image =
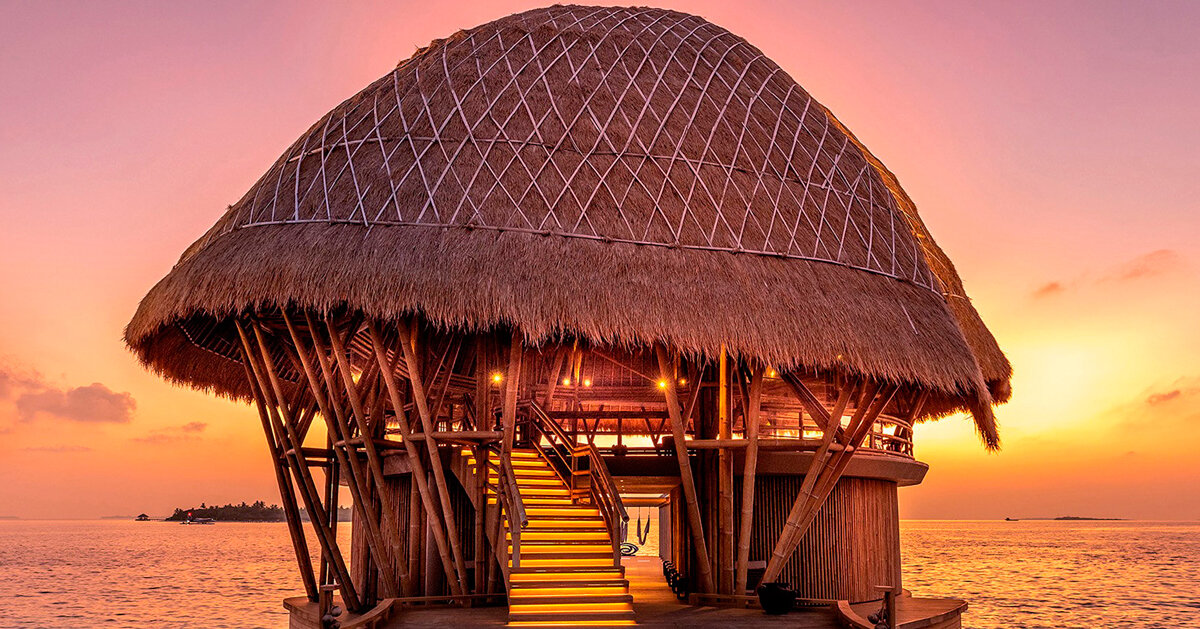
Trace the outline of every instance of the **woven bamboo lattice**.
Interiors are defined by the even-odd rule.
[[[940,290],[887,186],[850,140],[829,121],[824,110],[777,65],[744,40],[696,16],[653,9],[556,7],[525,13],[475,28],[433,44],[325,116],[286,152],[208,236],[212,239],[237,228],[290,223],[348,223],[369,226],[413,226],[512,231],[633,244],[748,253],[835,263]]]
[[[656,341],[690,353],[730,352],[784,368],[832,369],[934,387],[947,399],[938,412],[962,407],[990,417],[989,403],[1006,395],[1009,365],[962,291],[961,282],[891,173],[775,63],[741,38],[696,16],[658,9],[558,6],[516,14],[434,42],[317,121],[183,257],[143,301],[125,336],[143,361],[173,380],[243,398],[248,394],[229,348],[237,346],[225,318],[257,307],[288,306],[325,312],[344,307],[383,319],[418,313],[436,325],[474,330],[514,326],[532,343],[574,334],[596,343],[643,346]]]

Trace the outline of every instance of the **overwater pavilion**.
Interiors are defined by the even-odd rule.
[[[341,624],[398,622],[421,606],[448,605],[478,622],[502,604],[512,624],[631,624],[640,618],[620,556],[632,503],[659,507],[658,545],[679,601],[694,605],[746,607],[758,583],[785,581],[805,603],[866,604],[902,587],[896,490],[920,482],[928,468],[914,457],[913,425],[962,410],[972,417],[986,448],[999,446],[991,406],[1008,398],[1010,366],[966,296],[961,281],[894,176],[830,113],[757,48],[699,17],[660,9],[558,6],[517,14],[435,41],[320,119],[193,245],[143,300],[125,336],[143,363],[171,381],[255,404],[294,544],[302,598],[291,604],[294,626],[318,626],[330,594],[345,611]],[[347,494],[353,503],[352,542],[338,545],[336,506]]]

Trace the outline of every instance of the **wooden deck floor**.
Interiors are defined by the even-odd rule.
[[[824,608],[794,611],[782,616],[767,615],[759,609],[745,609],[691,606],[680,603],[668,587],[662,576],[661,564],[657,558],[643,557],[627,557],[623,562],[633,598],[633,605],[639,626],[654,628],[728,629],[742,627],[789,627],[795,629],[835,629],[840,626],[832,610]]]
[[[865,618],[879,608],[880,603],[844,604],[841,612],[832,608],[813,608],[797,610],[782,616],[770,616],[756,609],[684,605],[678,601],[662,577],[660,560],[653,557],[628,557],[623,560],[633,599],[633,606],[638,626],[655,629],[737,629],[743,627],[788,627],[792,629],[839,629],[845,626],[870,628]],[[386,620],[376,625],[355,622],[353,618],[343,618],[344,627],[373,626],[377,629],[415,627],[427,629],[464,629],[468,627],[503,627],[507,625],[508,609],[503,606],[471,608],[396,608]],[[960,627],[959,616],[968,606],[959,599],[928,599],[904,597],[898,601],[898,617],[904,629],[955,629]],[[315,605],[302,598],[288,599],[289,610],[315,613]],[[316,626],[315,616],[302,622],[294,613],[291,627]]]
[[[783,616],[770,616],[757,609],[739,609],[691,606],[680,603],[667,586],[662,574],[660,560],[652,557],[626,557],[623,562],[633,598],[633,605],[638,626],[656,629],[676,628],[701,629],[735,629],[739,627],[788,627],[792,629],[836,629],[840,626],[833,611],[825,608],[793,612]],[[507,607],[468,608],[407,609],[396,612],[385,627],[419,627],[429,629],[463,629],[467,627],[504,627],[507,621]]]

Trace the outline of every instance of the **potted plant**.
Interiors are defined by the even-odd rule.
[[[785,614],[793,608],[798,593],[791,588],[788,582],[771,582],[761,584],[757,589],[760,604],[765,613],[775,615]]]

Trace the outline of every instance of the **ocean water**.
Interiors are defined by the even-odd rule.
[[[169,627],[286,627],[287,618],[280,601],[301,590],[285,525],[222,523],[212,526],[182,526],[176,523],[117,521],[0,521],[0,628]],[[971,602],[963,626],[980,629],[1047,628],[1200,628],[1200,523],[1134,522],[1023,522],[905,521],[901,525],[905,586],[917,594],[955,596]],[[349,526],[338,527],[342,545],[348,546]]]
[[[1024,628],[1200,628],[1200,523],[1101,521],[904,521],[901,526],[904,586],[918,595],[958,597],[970,602],[963,626],[983,629]]]

